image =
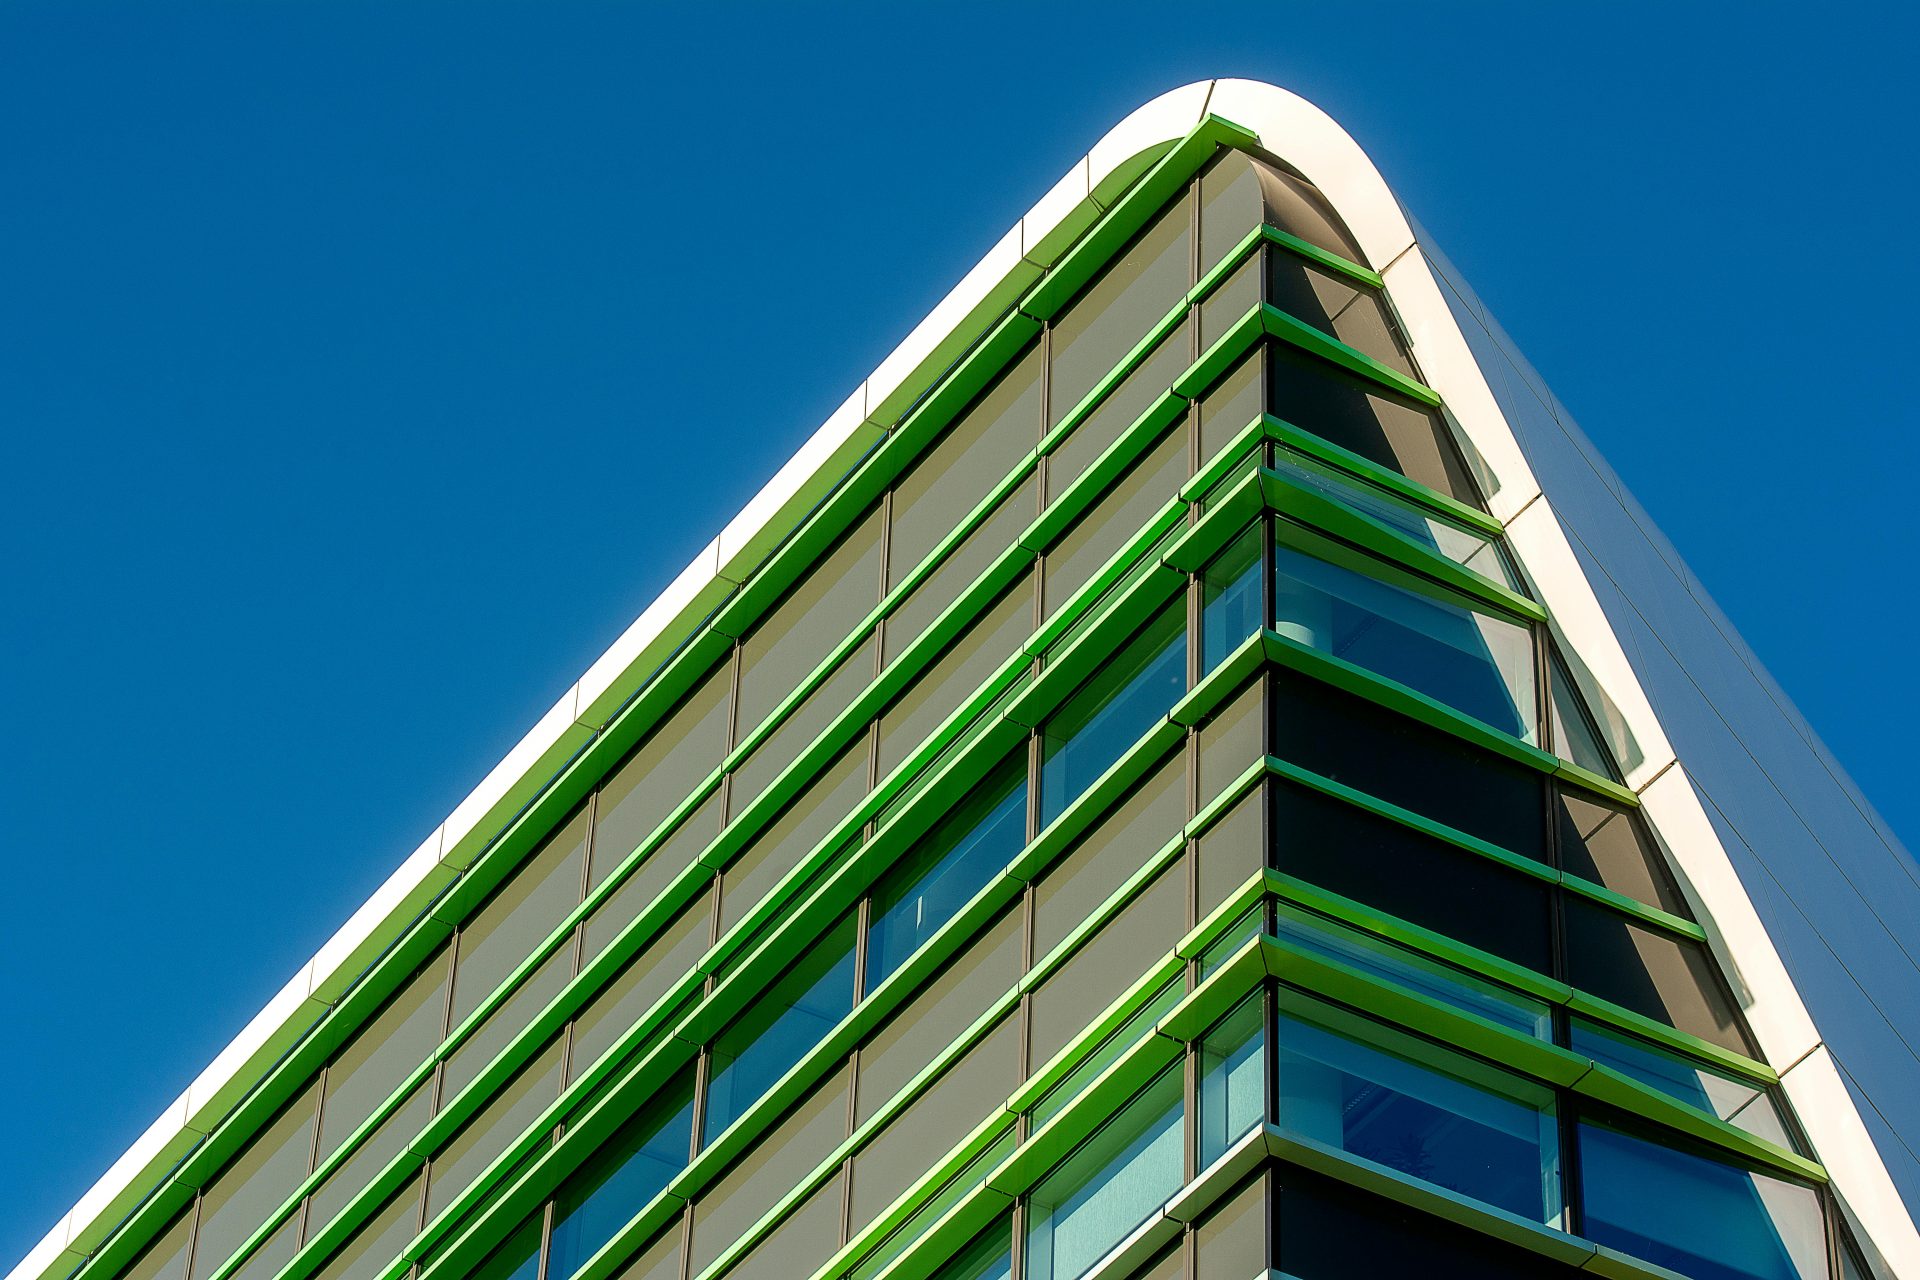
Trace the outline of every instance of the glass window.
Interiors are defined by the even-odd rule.
[[[831,1075],[702,1195],[694,1206],[688,1274],[701,1275],[724,1251],[786,1195],[795,1189],[847,1135],[849,1101],[847,1072]]]
[[[286,1200],[310,1168],[316,1108],[316,1087],[309,1087],[298,1096],[203,1190],[190,1277],[201,1280],[212,1273]]]
[[[690,1157],[693,1104],[693,1071],[687,1068],[564,1182],[555,1196],[547,1273],[549,1280],[567,1280],[687,1166]]]
[[[934,1273],[933,1280],[1011,1280],[1012,1272],[1010,1223],[1002,1221],[980,1235]]]
[[[447,959],[444,947],[427,960],[407,983],[334,1059],[327,1069],[318,1148],[322,1160],[355,1131],[440,1042],[446,1029]]]
[[[1663,1147],[1600,1124],[1582,1123],[1579,1132],[1584,1236],[1698,1280],[1809,1280],[1828,1276],[1825,1224],[1818,1194],[1811,1188],[1684,1151]]]
[[[1387,677],[1505,733],[1530,742],[1537,741],[1532,630],[1525,624],[1466,607],[1465,603],[1423,593],[1302,553],[1284,544],[1276,547],[1275,628],[1282,636]]]
[[[1181,830],[1187,814],[1185,753],[1171,755],[1121,803],[1107,813],[1064,858],[1050,867],[1038,881],[1034,898],[1033,955],[1044,958]]]
[[[1409,377],[1416,376],[1403,339],[1379,292],[1283,248],[1268,252],[1268,301],[1285,313]]]
[[[1468,505],[1483,505],[1449,427],[1439,411],[1402,398],[1386,388],[1283,342],[1268,343],[1268,408],[1275,416],[1358,456]]]
[[[884,662],[893,663],[972,583],[1013,546],[1036,516],[1038,476],[1029,474],[952,553],[893,610],[883,626]],[[1022,597],[1031,611],[1030,593]]]
[[[1452,735],[1310,678],[1282,673],[1274,682],[1271,695],[1276,702],[1274,753],[1309,770],[1510,850],[1545,862],[1543,777],[1532,768],[1468,746]]]
[[[1046,470],[1047,501],[1055,501],[1178,380],[1191,364],[1188,328],[1183,324],[1175,329],[1077,426],[1049,453]]]
[[[1019,1080],[1019,1020],[1017,1015],[1006,1019],[941,1075],[931,1087],[900,1113],[854,1158],[849,1204],[849,1235],[860,1232],[971,1131],[1002,1107]],[[961,1028],[949,1027],[956,1036]]]
[[[716,1038],[712,1047],[701,1145],[707,1145],[737,1119],[851,1011],[853,1000],[854,918],[848,917],[813,946],[793,968]]]
[[[1356,1277],[1419,1277],[1423,1280],[1593,1280],[1594,1272],[1559,1263],[1525,1249],[1498,1241],[1479,1231],[1297,1169],[1282,1168],[1275,1215],[1275,1263],[1289,1280],[1352,1280]]]
[[[1047,420],[1050,427],[1062,421],[1149,331],[1183,299],[1190,285],[1189,214],[1183,197],[1148,226],[1116,262],[1053,323],[1050,338],[1051,368]]]
[[[1556,822],[1561,865],[1567,872],[1687,919],[1691,915],[1666,865],[1665,858],[1638,815],[1623,807],[1562,786],[1555,788]]]
[[[1547,1005],[1380,938],[1350,928],[1283,902],[1277,906],[1277,936],[1297,948],[1345,965],[1537,1039],[1552,1040],[1551,1014]]]
[[[1014,469],[1038,443],[1041,429],[1041,364],[1037,342],[957,420],[894,487],[887,577],[889,590],[904,580],[958,524],[963,516]],[[1033,515],[1030,503],[1021,524]]]
[[[596,799],[591,879],[596,887],[638,847],[722,760],[727,750],[732,663],[730,657],[704,678],[654,734],[634,750],[605,780]]]
[[[474,1271],[471,1280],[535,1280],[539,1273],[541,1235],[543,1227],[540,1215],[536,1214],[525,1221]]]
[[[698,897],[589,1002],[574,1019],[570,1078],[579,1079],[659,1000],[689,972],[711,942],[711,916],[707,897]]]
[[[1025,752],[1004,761],[876,884],[870,905],[863,991],[872,992],[1007,866],[1025,844],[1027,800]]]
[[[512,873],[489,901],[462,926],[458,938],[450,1025],[456,1027],[487,998],[582,899],[588,823],[583,809]]]
[[[1242,1137],[1262,1124],[1266,1113],[1265,995],[1256,991],[1205,1034],[1200,1045],[1199,1121],[1199,1160],[1203,1169],[1226,1154]]]
[[[1790,1150],[1796,1146],[1769,1091],[1765,1087],[1666,1050],[1631,1035],[1576,1016],[1570,1023],[1570,1048],[1631,1078]]]
[[[718,911],[721,932],[738,922],[841,822],[867,792],[870,744],[863,734],[725,869]]]
[[[1185,601],[1177,600],[1126,642],[1092,680],[1073,695],[1051,716],[1042,732],[1041,824],[1044,829],[1168,712],[1186,690]]]
[[[1557,1143],[1551,1091],[1435,1047],[1343,1015],[1347,1030],[1378,1040],[1371,1044],[1298,1017],[1285,1016],[1279,1025],[1279,1122],[1285,1128],[1411,1176],[1488,1203],[1534,1222],[1555,1223],[1559,1216]]]
[[[1603,777],[1618,779],[1620,775],[1611,753],[1602,740],[1558,652],[1550,655],[1550,709],[1554,748],[1562,757]]]
[[[1090,1023],[1156,962],[1171,952],[1189,926],[1185,863],[1177,862],[1165,870],[1033,992],[1030,1004],[1029,1069],[1038,1069],[1087,1028]]]
[[[442,1210],[524,1134],[544,1110],[558,1098],[563,1063],[561,1043],[557,1038],[486,1106],[467,1122],[465,1128],[431,1159],[427,1195],[428,1218]]]
[[[1177,1066],[1163,1073],[1031,1191],[1025,1274],[1033,1280],[1077,1280],[1159,1208],[1184,1181],[1182,1073]]]
[[[870,511],[741,644],[735,743],[760,724],[793,689],[796,676],[814,668],[880,600],[881,535],[883,528],[878,507]]]
[[[1543,973],[1551,973],[1550,888],[1546,882],[1311,789],[1285,783],[1274,785],[1273,864],[1280,870],[1352,900]]]
[[[1700,943],[1663,934],[1573,893],[1566,893],[1563,908],[1569,983],[1584,991],[1718,1045],[1749,1056],[1753,1053],[1729,996],[1724,992],[1711,956]]]
[[[1284,447],[1277,449],[1273,469],[1294,484],[1344,506],[1493,581],[1524,594],[1524,587],[1496,539],[1446,520],[1405,499],[1294,450]]]
[[[1143,531],[1151,518],[1177,496],[1189,473],[1186,432],[1178,425],[1135,462],[1047,553],[1043,564],[1045,613],[1050,617],[1093,580],[1104,565]]]
[[[882,779],[920,748],[946,718],[959,709],[997,669],[1013,657],[1032,630],[1032,589],[1030,579],[1024,577],[955,640],[950,649],[909,687],[881,718],[878,748],[878,774]]]
[[[1016,908],[989,927],[964,951],[944,964],[937,976],[870,1038],[860,1051],[856,1124],[864,1124],[939,1053],[1019,981],[1023,916]]]
[[[1202,666],[1209,673],[1251,636],[1259,632],[1264,625],[1261,573],[1263,528],[1256,524],[1234,539],[1202,572]]]

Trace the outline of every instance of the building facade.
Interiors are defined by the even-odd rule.
[[[1920,1277],[1911,990],[1917,872],[1552,398],[1334,123],[1284,90],[1225,80],[1177,89],[1124,120],[1027,215],[20,1266],[14,1280],[1040,1280],[1424,1275],[1792,1280]]]

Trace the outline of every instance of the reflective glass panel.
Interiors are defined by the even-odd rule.
[[[1027,797],[1025,752],[1005,762],[920,841],[912,853],[888,872],[875,887],[870,912],[864,991],[872,992],[1014,858],[1025,843]]]
[[[1812,1280],[1827,1277],[1825,1222],[1818,1194],[1811,1188],[1687,1152],[1660,1146],[1608,1127],[1583,1123],[1579,1129],[1584,1236],[1698,1280]]]
[[[523,1223],[472,1273],[471,1280],[534,1280],[539,1274],[542,1221],[540,1215],[536,1214]]]
[[[1555,814],[1561,867],[1569,873],[1687,919],[1690,912],[1669,871],[1664,856],[1639,817],[1630,810],[1560,785],[1555,790]]]
[[[1670,1052],[1634,1036],[1579,1017],[1570,1022],[1570,1048],[1649,1086],[1788,1149],[1795,1145],[1766,1087]]]
[[[1224,1155],[1239,1139],[1262,1123],[1265,1113],[1266,1067],[1263,994],[1257,993],[1245,1000],[1204,1036],[1200,1048],[1199,1119],[1199,1158],[1202,1169]]]
[[[563,1184],[555,1197],[547,1274],[550,1280],[564,1280],[574,1273],[687,1165],[690,1155],[694,1081],[689,1067]]]
[[[1050,823],[1170,709],[1186,689],[1185,602],[1177,601],[1126,643],[1088,684],[1071,697],[1049,720],[1043,731],[1041,785],[1041,825]]]
[[[1277,907],[1277,937],[1301,949],[1319,955],[1538,1039],[1552,1040],[1550,1008],[1542,1003],[1392,943],[1284,903]]]
[[[1556,652],[1550,660],[1550,708],[1554,747],[1560,756],[1603,777],[1619,779],[1619,770],[1574,686],[1570,675]]]
[[[1153,1213],[1182,1185],[1184,1173],[1182,1075],[1178,1066],[1162,1074],[1094,1136],[1036,1186],[1031,1194],[1025,1274],[1031,1280],[1077,1280]]]
[[[1487,578],[1518,592],[1524,590],[1496,539],[1458,525],[1403,499],[1296,451],[1284,447],[1278,450],[1272,469],[1295,484],[1338,503]]]
[[[1261,567],[1263,529],[1256,524],[1234,539],[1202,573],[1203,608],[1201,625],[1203,670],[1209,672],[1263,626]]]
[[[1613,1003],[1744,1055],[1754,1054],[1729,994],[1725,991],[1711,955],[1700,942],[1662,932],[1576,894],[1563,894],[1568,981],[1574,986]]]
[[[1276,548],[1275,629],[1284,636],[1394,680],[1501,731],[1530,742],[1536,741],[1533,638],[1529,627],[1307,555],[1283,544]]]
[[[801,961],[717,1038],[712,1047],[701,1143],[707,1145],[750,1107],[852,1010],[854,969],[854,921],[850,916],[812,947]]]
[[[1549,1092],[1461,1058],[1449,1069],[1414,1058],[1295,1017],[1282,1017],[1279,1034],[1280,1123],[1285,1128],[1412,1176],[1494,1205],[1535,1222],[1554,1222],[1559,1217],[1557,1141]],[[1416,1042],[1382,1033],[1381,1040],[1398,1040],[1403,1051]],[[1455,1057],[1434,1049],[1435,1061]]]

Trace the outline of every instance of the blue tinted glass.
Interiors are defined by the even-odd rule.
[[[1638,1081],[1786,1148],[1794,1145],[1767,1091],[1760,1085],[1705,1066],[1634,1037],[1576,1017],[1571,1024],[1570,1048]]]
[[[1092,681],[1069,699],[1049,720],[1044,732],[1041,794],[1043,826],[1052,821],[1164,715],[1186,691],[1185,603],[1176,602],[1120,649]]]
[[[1390,678],[1501,731],[1529,741],[1536,741],[1533,638],[1527,626],[1381,580],[1282,546],[1276,548],[1276,630],[1295,641]]]
[[[548,1280],[566,1280],[686,1167],[689,1159],[693,1104],[692,1073],[688,1071],[631,1121],[583,1167],[568,1178],[555,1197]]]
[[[1265,1113],[1266,1071],[1263,1000],[1257,995],[1244,1001],[1205,1036],[1201,1045],[1201,1073],[1199,1089],[1200,1162],[1203,1168],[1225,1154],[1240,1138],[1261,1124]]]
[[[1579,1130],[1584,1236],[1698,1280],[1823,1280],[1827,1275],[1825,1229],[1819,1198],[1813,1189],[1688,1153],[1665,1148],[1608,1128],[1583,1123]]]
[[[1297,947],[1326,957],[1539,1039],[1551,1039],[1551,1017],[1546,1005],[1440,964],[1401,947],[1287,907],[1280,908],[1276,935]]]
[[[1031,1196],[1025,1274],[1031,1280],[1076,1280],[1150,1216],[1181,1186],[1184,1178],[1182,1072],[1177,1068],[1166,1072],[1035,1188]]]
[[[811,949],[806,957],[718,1037],[713,1045],[702,1134],[703,1146],[726,1129],[825,1036],[852,1009],[854,966],[854,921],[849,917]]]
[[[1258,524],[1234,540],[1203,572],[1202,653],[1204,670],[1209,671],[1264,626],[1260,568],[1263,538]]]
[[[1296,1019],[1282,1019],[1278,1062],[1281,1125],[1289,1130],[1540,1223],[1558,1219],[1557,1160],[1551,1111],[1543,1092],[1515,1083],[1513,1096]],[[1522,1100],[1525,1093],[1539,1093],[1539,1102]],[[1499,1080],[1501,1074],[1486,1070],[1486,1080]]]
[[[892,869],[875,888],[868,935],[865,990],[870,993],[1013,859],[1025,842],[1027,796],[1025,754],[1003,764],[922,841],[908,860]]]

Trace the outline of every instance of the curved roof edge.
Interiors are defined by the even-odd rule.
[[[840,477],[893,427],[926,387],[1156,159],[1212,113],[1240,125],[1321,189],[1384,278],[1426,376],[1500,483],[1490,502],[1561,633],[1615,702],[1646,756],[1627,776],[1703,908],[1716,954],[1736,987],[1767,1061],[1775,1065],[1847,1207],[1895,1274],[1920,1276],[1920,1236],[1693,783],[1682,768],[1569,538],[1445,295],[1444,278],[1382,176],[1356,142],[1324,112],[1284,88],[1224,78],[1186,85],[1153,99],[1121,120],[1004,235],[383,884],[290,980],[9,1274],[8,1280],[62,1275],[108,1236],[121,1219],[266,1073],[648,682],[667,658],[803,519]]]

